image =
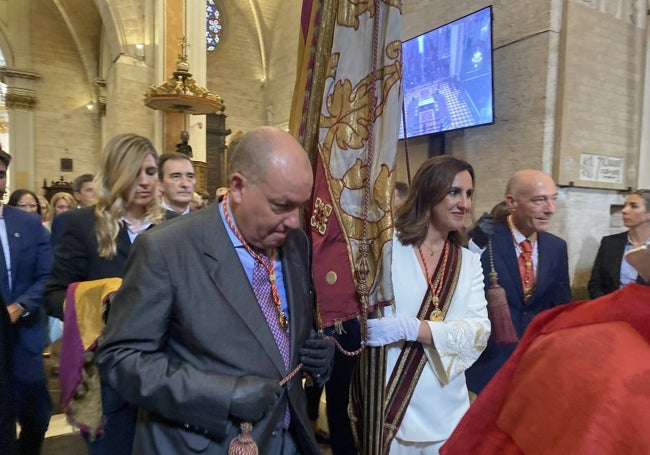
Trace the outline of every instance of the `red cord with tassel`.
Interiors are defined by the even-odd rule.
[[[498,275],[494,266],[492,246],[492,239],[488,240],[488,251],[490,263],[490,270],[489,274],[490,282],[490,286],[486,293],[488,316],[491,323],[491,331],[493,338],[497,344],[509,344],[518,342],[518,337],[511,318],[505,290],[498,283]]]
[[[240,434],[231,441],[228,451],[228,455],[258,455],[258,448],[252,436],[252,430],[253,426],[251,422],[242,422],[240,425]],[[296,368],[280,381],[280,386],[284,386],[289,381],[299,372],[303,365],[299,363]]]
[[[242,422],[240,425],[240,435],[239,435],[231,441],[228,452],[228,455],[258,455],[258,449],[255,442],[252,437],[252,424],[249,422]]]

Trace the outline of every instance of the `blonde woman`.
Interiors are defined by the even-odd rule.
[[[132,243],[138,234],[162,221],[166,215],[158,200],[157,153],[149,139],[133,134],[121,134],[111,139],[105,148],[103,165],[94,182],[96,205],[71,211],[61,218],[65,220],[56,250],[53,271],[45,293],[49,314],[59,318],[63,318],[63,302],[68,285],[75,282],[115,277],[122,278],[126,262]],[[102,402],[105,420],[103,436],[88,442],[89,454],[130,454],[135,426],[136,409],[122,400],[116,392],[107,386],[102,385]]]
[[[43,196],[38,195],[37,198],[38,202],[41,207],[41,217],[42,223],[45,227],[49,229],[49,223],[46,222],[48,221],[50,214],[50,207],[47,199]]]
[[[41,205],[43,212],[47,212],[47,214],[43,223],[46,228],[51,229],[52,222],[53,218],[68,211],[76,208],[76,201],[72,195],[66,192],[58,192],[52,196],[50,204],[47,205],[47,209],[46,211],[42,201]]]

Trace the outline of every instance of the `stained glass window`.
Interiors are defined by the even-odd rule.
[[[207,52],[213,52],[220,40],[222,28],[220,14],[214,0],[207,0],[206,5],[206,19],[207,23],[206,32],[206,38]]]

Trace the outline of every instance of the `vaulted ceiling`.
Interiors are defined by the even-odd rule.
[[[94,1],[82,0],[52,0],[61,15],[67,26],[74,42],[79,52],[80,57],[89,82],[92,82],[98,76],[99,64],[99,56],[101,47],[102,27],[102,19],[98,9],[96,3],[106,3],[101,0]]]

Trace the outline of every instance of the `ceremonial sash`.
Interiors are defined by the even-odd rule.
[[[387,453],[391,443],[400,425],[424,367],[427,361],[422,344],[417,341],[413,342],[405,342],[386,387],[384,431],[383,436],[383,453]],[[429,286],[417,315],[419,320],[429,320],[435,308],[432,302],[432,289],[437,289],[440,282],[442,285],[439,296],[439,306],[443,314],[443,320],[446,315],[456,287],[461,266],[461,247],[454,244],[449,244],[449,255],[446,268],[443,260],[439,261],[432,277],[433,286]]]

